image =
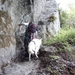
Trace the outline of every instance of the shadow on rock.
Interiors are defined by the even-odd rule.
[[[27,52],[25,52],[25,49],[21,48],[16,54],[16,56],[14,60],[14,62],[21,62],[28,61],[28,56],[29,56]]]

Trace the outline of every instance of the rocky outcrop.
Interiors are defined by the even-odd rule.
[[[34,23],[38,24],[39,28],[39,31],[38,31],[40,38],[42,34],[42,38],[43,38],[45,42],[48,38],[50,38],[55,35],[57,35],[55,34],[59,31],[60,27],[59,15],[58,6],[55,0],[51,1],[53,0],[40,0],[42,1],[38,0],[32,0],[28,1],[30,0],[26,1],[22,0],[24,1],[15,1],[17,0],[13,1],[12,5],[12,9],[11,12],[12,10],[12,15],[13,23],[15,26],[16,27],[15,30],[18,34],[21,34],[17,32],[18,30],[18,25],[17,27],[18,23],[21,23],[22,21],[25,22],[33,21]],[[26,32],[25,31],[25,29],[24,25],[21,29],[22,33]],[[30,2],[31,1],[33,2]],[[17,17],[14,17],[15,16]]]
[[[55,36],[59,30],[60,28],[60,21],[59,21],[59,11],[58,11],[58,6],[55,0],[45,0],[45,4],[42,1],[40,3],[38,3],[38,5],[35,4],[35,7],[34,8],[35,10],[37,10],[37,11],[33,11],[36,12],[34,13],[34,21],[39,25],[39,28],[40,30],[39,30],[39,36],[41,36],[42,35],[42,38],[44,39],[44,41],[47,40],[48,38],[51,38],[52,36]],[[39,8],[37,9],[37,8],[39,4],[42,4],[44,6],[39,9]],[[40,9],[44,9],[40,11]],[[37,12],[37,11],[39,11]],[[39,12],[39,13],[38,13]],[[38,13],[38,14],[37,13]],[[36,16],[35,16],[36,15]]]
[[[39,18],[43,16],[40,15],[42,11],[43,12],[45,9],[44,9],[46,4],[46,0],[42,0],[40,1],[40,0],[34,0],[34,12],[33,12],[34,13],[33,16],[34,18],[33,19],[34,19],[34,22],[38,22],[39,20],[38,20],[38,16]],[[39,16],[40,16],[40,17]]]
[[[9,0],[10,1],[4,0],[0,0],[0,69],[2,66],[3,65],[10,62],[11,58],[13,58],[14,54],[15,56],[15,51],[16,43],[14,29],[12,23],[11,13],[9,12],[11,8],[11,1]],[[0,72],[1,74],[1,69]]]
[[[16,40],[18,40],[22,41],[21,44],[24,42],[19,38],[18,37],[22,35],[22,33],[23,35],[25,31],[25,27],[22,27],[21,31],[19,33],[18,28],[19,28],[18,25],[19,23],[24,22],[34,21],[35,24],[36,22],[39,26],[39,30],[38,33],[40,34],[37,34],[45,40],[48,38],[50,38],[50,37],[55,35],[58,31],[60,29],[60,25],[58,11],[58,7],[55,1],[56,0],[0,0],[0,69],[2,66],[3,65],[7,63],[9,63],[9,61],[13,58],[16,53],[16,46],[20,47],[19,46],[19,44],[18,46]]]

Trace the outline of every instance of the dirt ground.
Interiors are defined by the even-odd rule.
[[[16,60],[14,60],[9,64],[3,67],[2,70],[2,75],[75,75],[75,60],[73,58],[74,51],[73,54],[69,52],[65,51],[67,50],[60,51],[59,52],[58,47],[57,45],[53,45],[51,46],[43,46],[40,50],[39,55],[39,59],[36,59],[35,56],[32,56],[32,60],[30,61],[28,61],[28,57],[25,57],[24,51],[22,50],[21,54],[14,59]]]

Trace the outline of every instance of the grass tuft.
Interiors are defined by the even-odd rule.
[[[56,36],[52,38],[47,40],[44,44],[47,45],[49,45],[60,42],[63,43],[72,44],[70,45],[75,45],[75,29],[73,28],[69,28],[67,29],[61,29]]]

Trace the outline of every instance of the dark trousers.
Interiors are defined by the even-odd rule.
[[[30,40],[25,38],[24,41],[25,52],[26,52],[25,56],[26,56],[30,55],[28,53],[28,45],[30,41]]]

